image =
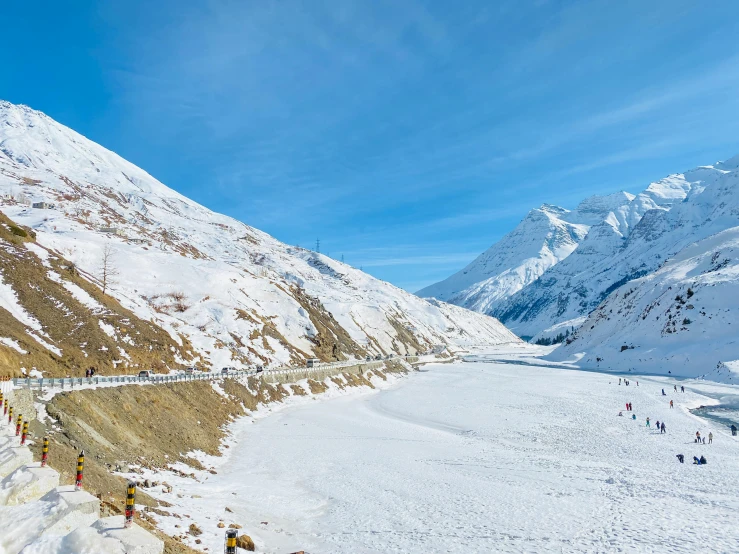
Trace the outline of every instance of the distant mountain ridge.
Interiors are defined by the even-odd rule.
[[[700,197],[706,188],[714,184],[727,173],[721,163],[670,176],[652,184],[629,203],[612,212],[600,223],[591,227],[587,235],[572,255],[550,269],[531,285],[506,299],[489,312],[502,320],[519,334],[531,336],[547,336],[563,325],[577,325],[616,288],[626,282],[652,272],[670,256],[675,254],[676,250],[656,251],[644,254],[654,222],[660,221],[671,211],[680,207],[688,200]]]
[[[552,352],[551,359],[607,369],[662,372],[688,376],[702,375],[729,382],[739,379],[739,342],[736,338],[739,308],[739,155],[730,159],[669,176],[649,185],[643,192],[610,210],[600,222],[589,225],[583,237],[568,254],[552,264],[535,279],[510,295],[497,294],[500,289],[485,290],[486,280],[466,288],[483,293],[470,306],[496,316],[519,335],[544,340],[564,338],[564,344]],[[529,224],[528,217],[513,231],[487,252],[497,253],[503,244],[509,250],[528,241],[542,245],[542,232]],[[517,259],[498,257],[500,274],[517,270],[519,266],[505,267]],[[465,301],[469,296],[454,294],[448,299],[453,302]],[[506,244],[512,236],[518,237],[514,245]]]
[[[419,296],[432,297],[484,313],[494,312],[499,304],[540,277],[545,271],[570,255],[585,238],[591,226],[602,221],[611,213],[629,204],[634,197],[625,191],[605,196],[593,196],[581,202],[576,209],[571,211],[557,206],[546,204],[530,211],[517,227],[459,272],[440,282],[418,291]]]

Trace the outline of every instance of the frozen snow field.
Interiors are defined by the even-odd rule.
[[[619,385],[618,375],[487,362],[429,366],[385,391],[293,406],[254,422],[246,418],[235,424],[235,440],[225,461],[205,482],[179,486],[191,507],[190,513],[203,514],[203,526],[210,530],[218,518],[238,522],[255,538],[259,551],[279,553],[304,549],[308,553],[635,552],[739,552],[739,442],[728,431],[689,413],[688,408],[717,402],[694,391],[699,388],[714,396],[736,396],[739,392],[731,386],[690,381],[684,394],[672,392],[674,380],[631,376],[631,386]],[[666,422],[666,435],[645,427],[645,417]],[[697,445],[692,441],[696,431],[713,433],[713,444]],[[212,552],[222,545],[216,534],[206,534]],[[708,465],[692,465],[692,457],[705,454]],[[625,403],[632,402],[636,420],[626,416]],[[684,453],[687,462],[681,465],[675,456]]]

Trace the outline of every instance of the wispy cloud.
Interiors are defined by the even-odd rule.
[[[107,2],[100,8],[117,31],[109,35],[119,56],[108,75],[122,113],[121,135],[146,136],[148,146],[131,145],[160,168],[179,166],[182,183],[169,182],[178,189],[293,243],[312,241],[318,235],[383,276],[413,273],[419,267],[446,267],[470,261],[473,252],[506,233],[530,209],[543,202],[576,202],[576,195],[609,192],[617,180],[603,177],[686,149],[693,140],[712,146],[731,144],[731,128],[739,123],[732,92],[739,89],[739,58],[728,36],[733,36],[732,9],[719,21],[688,0],[641,2],[473,2],[453,4],[436,0],[381,1],[341,0],[240,2],[236,0],[164,1],[147,6],[147,19],[136,16],[137,7]],[[367,241],[391,244],[398,236],[411,243],[409,250],[361,251]]]

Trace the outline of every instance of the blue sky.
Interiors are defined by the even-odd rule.
[[[585,196],[619,190],[640,191],[654,178],[739,154],[739,1],[494,1],[400,0],[120,1],[30,2],[9,0],[2,12],[0,98],[30,105],[124,156],[185,195],[266,231],[288,243],[309,247],[320,237],[322,251],[412,291],[450,275],[515,226],[529,209],[545,202],[573,207]]]

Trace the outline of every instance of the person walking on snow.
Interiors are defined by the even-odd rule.
[[[732,424],[731,426],[732,436],[737,436],[737,429],[736,425]]]
[[[671,399],[669,404],[671,409],[673,408],[673,399],[672,401]]]
[[[685,391],[685,390],[684,386],[681,386],[681,392],[684,393]]]
[[[711,444],[712,444],[712,441],[713,437],[712,432],[709,432],[708,439],[708,443]]]
[[[629,411],[633,411],[632,403],[630,403],[628,405],[629,407]]]
[[[696,433],[696,437],[695,441],[696,443],[700,443],[701,441],[700,433],[698,430]]]
[[[626,406],[626,410],[629,411],[630,411],[629,404],[630,403],[626,403],[625,406]]]
[[[646,419],[646,427],[651,427],[650,424],[650,419],[648,416]]]
[[[660,429],[661,434],[664,433],[666,433],[666,427],[664,422],[662,422]]]
[[[665,396],[666,396],[666,394],[664,388],[662,390],[662,395]]]
[[[674,385],[674,392],[677,392],[677,387],[678,386]]]
[[[622,379],[620,377],[619,379],[619,385],[621,385],[621,383]]]

